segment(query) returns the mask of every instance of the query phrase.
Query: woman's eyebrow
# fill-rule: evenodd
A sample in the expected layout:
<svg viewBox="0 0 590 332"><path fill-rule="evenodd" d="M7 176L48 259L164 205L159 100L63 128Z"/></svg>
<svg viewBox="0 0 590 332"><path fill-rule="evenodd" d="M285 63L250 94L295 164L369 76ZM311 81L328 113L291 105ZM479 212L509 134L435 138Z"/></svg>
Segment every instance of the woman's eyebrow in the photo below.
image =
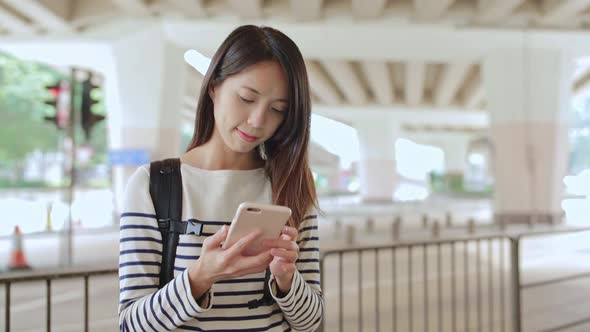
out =
<svg viewBox="0 0 590 332"><path fill-rule="evenodd" d="M242 84L241 88L244 88L251 91L251 92L255 93L259 95L261 95L261 93L255 89L251 87L243 85ZM274 101L278 101L282 102L287 103L289 102L285 99L279 98L281 99L277 99Z"/></svg>

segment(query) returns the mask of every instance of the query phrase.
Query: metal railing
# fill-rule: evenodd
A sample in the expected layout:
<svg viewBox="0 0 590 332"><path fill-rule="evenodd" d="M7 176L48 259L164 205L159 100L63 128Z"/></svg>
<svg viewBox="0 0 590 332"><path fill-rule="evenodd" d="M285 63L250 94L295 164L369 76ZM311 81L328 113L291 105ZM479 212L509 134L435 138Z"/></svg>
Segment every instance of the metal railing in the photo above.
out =
<svg viewBox="0 0 590 332"><path fill-rule="evenodd" d="M474 327L480 331L484 326L489 330L521 332L523 327L522 316L522 292L528 290L584 278L590 278L590 272L523 284L521 277L521 241L526 238L547 235L567 234L590 230L590 228L580 228L506 235L474 236L415 242L397 242L387 246L352 248L324 251L321 258L322 283L328 311L333 303L337 306L336 320L326 311L321 330L343 330L348 320L352 320L360 331L366 331L369 324L372 330L415 331L440 331L442 326L450 327L451 331L468 330ZM46 331L51 331L51 292L53 280L84 279L83 312L84 332L89 330L89 284L92 277L103 275L114 275L119 272L115 267L99 269L80 269L50 272L44 271L0 274L0 284L5 287L4 331L11 331L11 285L18 283L44 281L46 290ZM590 317L547 329L543 332L552 332L590 323ZM352 290L358 294L355 314L345 314L351 301L345 293ZM372 304L365 300L365 280L373 289ZM391 282L390 293L385 294L380 287ZM383 323L385 309L390 319L390 326ZM374 307L369 318L365 312L365 305ZM392 263L388 272L382 261ZM348 278L356 279L353 285L344 281ZM389 308L383 302L387 297L391 299ZM407 310L407 319L403 319L402 308ZM372 273L372 278L365 278L367 273Z"/></svg>
<svg viewBox="0 0 590 332"><path fill-rule="evenodd" d="M350 248L323 252L321 260L322 283L326 304L326 310L322 327L323 331L342 331L356 325L358 331L440 331L444 330L457 331L480 330L521 332L523 328L522 309L522 294L524 290L590 277L590 272L537 282L524 284L521 279L521 240L533 236L565 234L590 230L590 228L579 228L515 234L507 234L405 243L400 242L385 246ZM544 332L559 331L590 322L590 317L548 329ZM390 290L382 287L383 283L391 284ZM372 295L372 304L364 299ZM372 289L372 294L367 294L364 288Z"/></svg>
<svg viewBox="0 0 590 332"><path fill-rule="evenodd" d="M118 269L108 268L98 269L94 268L92 269L74 269L67 271L61 271L49 272L45 271L33 272L18 272L8 273L4 275L0 274L0 285L4 285L5 291L5 305L4 312L5 318L4 331L9 332L11 328L11 286L16 283L33 282L45 281L46 287L46 331L51 332L51 314L52 310L51 299L52 281L58 280L83 278L84 282L83 311L84 332L89 332L89 284L91 277L103 275L118 274Z"/></svg>
<svg viewBox="0 0 590 332"><path fill-rule="evenodd" d="M586 278L590 278L590 272L579 273L557 278L540 281L526 283L522 283L520 276L520 267L514 271L514 282L517 282L518 290L516 297L518 301L515 308L515 313L517 320L518 329L516 331L522 331L522 316L521 312L522 306L520 299L522 298L522 292L526 290L536 289L543 287L562 283ZM522 239L530 238L539 236L554 235L561 235L582 232L589 232L590 228L585 228L544 231L540 232L535 232L521 235L512 239L512 246L516 258L520 259L520 245ZM549 328L540 332L554 332L561 331L582 325L590 323L590 315L588 317Z"/></svg>

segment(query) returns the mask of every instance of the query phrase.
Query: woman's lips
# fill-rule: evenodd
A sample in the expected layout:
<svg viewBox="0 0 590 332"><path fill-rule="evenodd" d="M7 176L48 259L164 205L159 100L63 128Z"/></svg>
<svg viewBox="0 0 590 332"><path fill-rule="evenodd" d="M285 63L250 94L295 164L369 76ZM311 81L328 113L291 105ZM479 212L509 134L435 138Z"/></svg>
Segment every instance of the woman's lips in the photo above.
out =
<svg viewBox="0 0 590 332"><path fill-rule="evenodd" d="M237 130L239 134L242 139L248 142L255 142L258 138L254 136L251 136L245 133L238 129L235 130Z"/></svg>

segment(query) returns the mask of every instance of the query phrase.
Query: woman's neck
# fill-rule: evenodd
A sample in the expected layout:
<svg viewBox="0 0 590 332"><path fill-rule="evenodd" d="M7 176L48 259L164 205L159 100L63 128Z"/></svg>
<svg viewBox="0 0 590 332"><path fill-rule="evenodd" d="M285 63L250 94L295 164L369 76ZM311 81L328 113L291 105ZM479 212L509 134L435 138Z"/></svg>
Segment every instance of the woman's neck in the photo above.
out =
<svg viewBox="0 0 590 332"><path fill-rule="evenodd" d="M256 150L252 151L249 153L237 153L231 150L224 145L219 146L211 140L210 141L187 152L180 158L182 162L198 168L212 170L220 170L224 169L235 170L248 170L264 167L264 162L258 155Z"/></svg>

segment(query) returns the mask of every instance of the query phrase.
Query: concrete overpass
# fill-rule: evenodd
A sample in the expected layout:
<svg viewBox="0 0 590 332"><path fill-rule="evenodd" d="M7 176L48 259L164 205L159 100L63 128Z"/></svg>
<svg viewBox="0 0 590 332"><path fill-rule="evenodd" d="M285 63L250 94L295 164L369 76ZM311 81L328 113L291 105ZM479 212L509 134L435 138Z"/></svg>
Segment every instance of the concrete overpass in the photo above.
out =
<svg viewBox="0 0 590 332"><path fill-rule="evenodd" d="M567 113L571 97L584 95L590 81L590 34L586 31L590 22L590 0L465 0L333 0L287 1L237 0L219 1L175 0L62 1L0 0L0 50L25 58L60 66L80 66L102 73L106 92L111 148L146 148L157 158L178 154L180 147L179 123L191 118L201 78L182 58L183 51L192 48L211 56L224 37L236 26L246 23L270 25L283 31L295 40L306 57L313 92L315 112L352 125L357 129L361 146L362 195L368 200L389 200L396 183L394 144L396 138L409 136L427 142L438 142L455 160L449 168L460 167L468 140L489 136L494 148L495 190L495 212L503 221L518 222L532 217L547 220L560 219L562 182L567 160ZM130 169L115 169L116 187L120 193Z"/></svg>

